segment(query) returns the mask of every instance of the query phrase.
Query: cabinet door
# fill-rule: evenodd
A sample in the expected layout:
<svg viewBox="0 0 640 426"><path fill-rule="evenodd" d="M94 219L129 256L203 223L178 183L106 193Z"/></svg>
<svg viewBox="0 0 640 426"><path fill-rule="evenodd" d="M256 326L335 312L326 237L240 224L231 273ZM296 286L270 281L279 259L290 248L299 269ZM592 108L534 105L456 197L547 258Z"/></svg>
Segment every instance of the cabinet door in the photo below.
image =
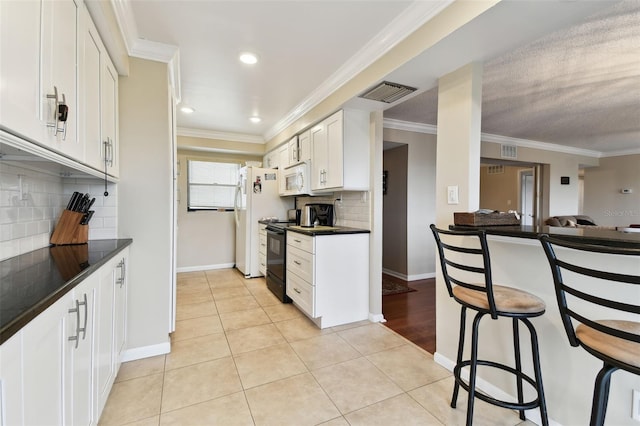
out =
<svg viewBox="0 0 640 426"><path fill-rule="evenodd" d="M120 365L122 351L124 350L126 339L126 320L127 296L128 277L127 273L128 259L128 251L126 251L117 266L116 271L117 278L116 279L114 301L114 330L115 368L116 375Z"/></svg>
<svg viewBox="0 0 640 426"><path fill-rule="evenodd" d="M77 80L77 50L78 4L73 0L61 0L57 1L43 1L42 7L41 84L42 109L41 118L43 122L52 124L54 127L48 127L47 137L42 141L49 147L80 161L84 161L84 147L77 136L78 125ZM68 113L66 122L57 122L57 127L65 130L56 132L56 117L58 113L56 99L48 97L55 94L54 88L57 89L58 101L67 105Z"/></svg>
<svg viewBox="0 0 640 426"><path fill-rule="evenodd" d="M67 414L66 424L85 425L95 423L93 413L93 389L92 385L93 365L94 318L96 302L97 278L92 276L84 280L79 286L74 289L68 317L67 326L67 374L65 389L65 394ZM69 337L76 338L69 341Z"/></svg>
<svg viewBox="0 0 640 426"><path fill-rule="evenodd" d="M299 156L298 137L296 136L289 141L287 145L288 147L288 165L294 165L298 163L299 161Z"/></svg>
<svg viewBox="0 0 640 426"><path fill-rule="evenodd" d="M81 134L85 144L85 163L97 169L102 170L104 166L103 155L104 150L101 129L101 72L103 49L98 33L89 16L88 12L84 8L79 45L80 92Z"/></svg>
<svg viewBox="0 0 640 426"><path fill-rule="evenodd" d="M298 140L298 157L300 162L310 161L311 157L311 152L310 131L308 130L299 135Z"/></svg>
<svg viewBox="0 0 640 426"><path fill-rule="evenodd" d="M39 65L40 61L40 23L41 5L40 1L27 0L23 1L0 1L0 74L1 78L0 89L0 125L16 133L36 141L40 140L43 135L43 129L39 121L40 101L39 81L40 77Z"/></svg>
<svg viewBox="0 0 640 426"><path fill-rule="evenodd" d="M102 411L106 402L111 386L115 378L114 337L114 324L113 317L115 282L115 264L117 263L114 259L98 271L99 275L98 302L96 309L96 328L94 361L95 375L96 403L96 412L98 416Z"/></svg>
<svg viewBox="0 0 640 426"><path fill-rule="evenodd" d="M102 127L102 141L106 143L106 149L102 150L103 156L103 167L106 161L107 173L113 176L117 177L119 173L119 167L118 156L119 152L118 139L118 75L110 60L105 53L103 56L102 79L101 102L101 107L102 115L101 119Z"/></svg>
<svg viewBox="0 0 640 426"><path fill-rule="evenodd" d="M285 144L278 149L279 156L278 154L279 160L279 169L283 169L289 166L289 157L288 144Z"/></svg>
<svg viewBox="0 0 640 426"><path fill-rule="evenodd" d="M325 177L328 159L327 154L327 139L326 126L324 122L322 122L310 129L310 138L312 154L311 171L311 190L320 190L325 188Z"/></svg>
<svg viewBox="0 0 640 426"><path fill-rule="evenodd" d="M325 173L325 182L324 187L329 188L337 188L343 186L343 155L344 151L343 140L343 115L341 110L339 112L331 116L325 121L327 142L326 141L327 152L326 156L327 165Z"/></svg>
<svg viewBox="0 0 640 426"><path fill-rule="evenodd" d="M19 425L24 424L23 417L22 364L22 333L19 332L0 345L0 421L4 421L3 425Z"/></svg>
<svg viewBox="0 0 640 426"><path fill-rule="evenodd" d="M67 322L70 317L69 308L72 304L70 296L64 296L28 324L23 330L23 381L24 425L62 425L70 423L65 417L63 386L65 382L64 374L66 357L70 346L67 337Z"/></svg>

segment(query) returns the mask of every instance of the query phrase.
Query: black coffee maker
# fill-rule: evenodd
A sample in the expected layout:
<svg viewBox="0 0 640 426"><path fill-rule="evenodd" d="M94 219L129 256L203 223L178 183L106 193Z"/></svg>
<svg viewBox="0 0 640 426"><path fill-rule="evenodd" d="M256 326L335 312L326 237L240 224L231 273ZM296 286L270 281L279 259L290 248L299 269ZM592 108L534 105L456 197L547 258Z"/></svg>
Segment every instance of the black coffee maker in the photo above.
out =
<svg viewBox="0 0 640 426"><path fill-rule="evenodd" d="M332 204L318 203L310 203L305 205L302 211L302 219L300 224L307 227L318 226L334 226L334 212Z"/></svg>

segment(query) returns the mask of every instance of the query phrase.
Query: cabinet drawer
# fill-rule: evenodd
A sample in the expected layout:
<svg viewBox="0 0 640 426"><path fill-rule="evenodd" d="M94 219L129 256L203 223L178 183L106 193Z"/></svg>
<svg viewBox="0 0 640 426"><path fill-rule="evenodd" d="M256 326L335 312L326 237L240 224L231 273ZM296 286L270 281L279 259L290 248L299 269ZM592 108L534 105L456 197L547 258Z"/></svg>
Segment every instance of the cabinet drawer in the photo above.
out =
<svg viewBox="0 0 640 426"><path fill-rule="evenodd" d="M287 272L292 272L294 273L309 283L313 284L313 255L309 253L292 246L288 246L286 258Z"/></svg>
<svg viewBox="0 0 640 426"><path fill-rule="evenodd" d="M313 237L295 232L287 232L287 245L303 250L310 253L315 253L313 241Z"/></svg>
<svg viewBox="0 0 640 426"><path fill-rule="evenodd" d="M267 239L266 234L263 234L262 231L259 235L259 253L261 254L266 254L267 249L266 251Z"/></svg>
<svg viewBox="0 0 640 426"><path fill-rule="evenodd" d="M307 283L301 278L295 274L292 273L287 275L286 292L289 297L295 302L298 307L311 317L315 317L315 311L314 296L315 288Z"/></svg>

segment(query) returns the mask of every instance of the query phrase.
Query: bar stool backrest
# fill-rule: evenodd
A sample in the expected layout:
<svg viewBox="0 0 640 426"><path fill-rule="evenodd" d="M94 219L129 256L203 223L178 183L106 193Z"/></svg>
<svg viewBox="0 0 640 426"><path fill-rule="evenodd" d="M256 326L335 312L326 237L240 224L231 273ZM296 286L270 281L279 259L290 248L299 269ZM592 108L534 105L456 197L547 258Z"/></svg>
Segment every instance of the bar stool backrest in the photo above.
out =
<svg viewBox="0 0 640 426"><path fill-rule="evenodd" d="M640 335L608 326L597 320L614 319L629 319L635 314L640 316L640 249L629 247L613 247L542 235L540 239L551 268L558 305L566 333L572 346L579 346L573 321L576 321L601 332L623 339L640 343ZM627 257L633 262L637 258L637 273L623 273L611 269L616 263L611 261L617 256ZM618 292L625 286L627 292ZM640 317L635 317L630 320L637 321ZM608 317L604 317L605 312Z"/></svg>
<svg viewBox="0 0 640 426"><path fill-rule="evenodd" d="M485 232L481 230L456 231L440 229L431 223L430 227L432 231L437 245L442 272L449 295L454 298L453 285L456 285L486 293L490 314L493 319L498 318L492 287L492 278L489 251Z"/></svg>

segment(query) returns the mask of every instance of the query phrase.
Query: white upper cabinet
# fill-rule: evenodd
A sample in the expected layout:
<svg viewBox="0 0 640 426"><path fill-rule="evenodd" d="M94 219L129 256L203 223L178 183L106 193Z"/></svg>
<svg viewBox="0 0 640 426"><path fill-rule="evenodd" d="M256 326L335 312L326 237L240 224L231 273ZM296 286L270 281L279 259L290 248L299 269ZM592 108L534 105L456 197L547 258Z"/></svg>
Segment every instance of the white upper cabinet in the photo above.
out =
<svg viewBox="0 0 640 426"><path fill-rule="evenodd" d="M286 144L281 145L277 150L279 159L278 161L278 165L279 169L283 169L289 166L289 156L288 145Z"/></svg>
<svg viewBox="0 0 640 426"><path fill-rule="evenodd" d="M117 177L118 171L117 151L118 145L117 103L118 76L87 10L84 7L80 28L79 49L80 77L79 81L80 85L81 134L85 147L85 163L92 167L112 175Z"/></svg>
<svg viewBox="0 0 640 426"><path fill-rule="evenodd" d="M278 168L279 164L279 152L276 150L274 150L264 155L263 160L263 167L266 168Z"/></svg>
<svg viewBox="0 0 640 426"><path fill-rule="evenodd" d="M84 145L77 136L78 126L77 77L77 53L76 49L78 29L79 8L77 3L72 0L60 0L58 1L43 1L42 5L41 72L41 113L40 117L46 128L46 135L42 142L49 147L75 159L82 160L84 156Z"/></svg>
<svg viewBox="0 0 640 426"><path fill-rule="evenodd" d="M0 126L17 134L35 141L41 140L44 132L40 122L40 92L39 87L40 73L39 69L40 59L40 21L41 5L39 1L0 1ZM20 39L20 43L15 42Z"/></svg>
<svg viewBox="0 0 640 426"><path fill-rule="evenodd" d="M311 157L311 150L310 133L309 129L298 136L298 162L310 161Z"/></svg>
<svg viewBox="0 0 640 426"><path fill-rule="evenodd" d="M24 0L20 1L0 1L0 128L24 139L42 146L101 171L118 177L118 97L118 75L82 0Z"/></svg>
<svg viewBox="0 0 640 426"><path fill-rule="evenodd" d="M369 114L363 111L349 110L340 110L310 129L311 155L312 170L311 175L311 190L316 191L326 190L331 191L339 189L344 190L369 190Z"/></svg>

